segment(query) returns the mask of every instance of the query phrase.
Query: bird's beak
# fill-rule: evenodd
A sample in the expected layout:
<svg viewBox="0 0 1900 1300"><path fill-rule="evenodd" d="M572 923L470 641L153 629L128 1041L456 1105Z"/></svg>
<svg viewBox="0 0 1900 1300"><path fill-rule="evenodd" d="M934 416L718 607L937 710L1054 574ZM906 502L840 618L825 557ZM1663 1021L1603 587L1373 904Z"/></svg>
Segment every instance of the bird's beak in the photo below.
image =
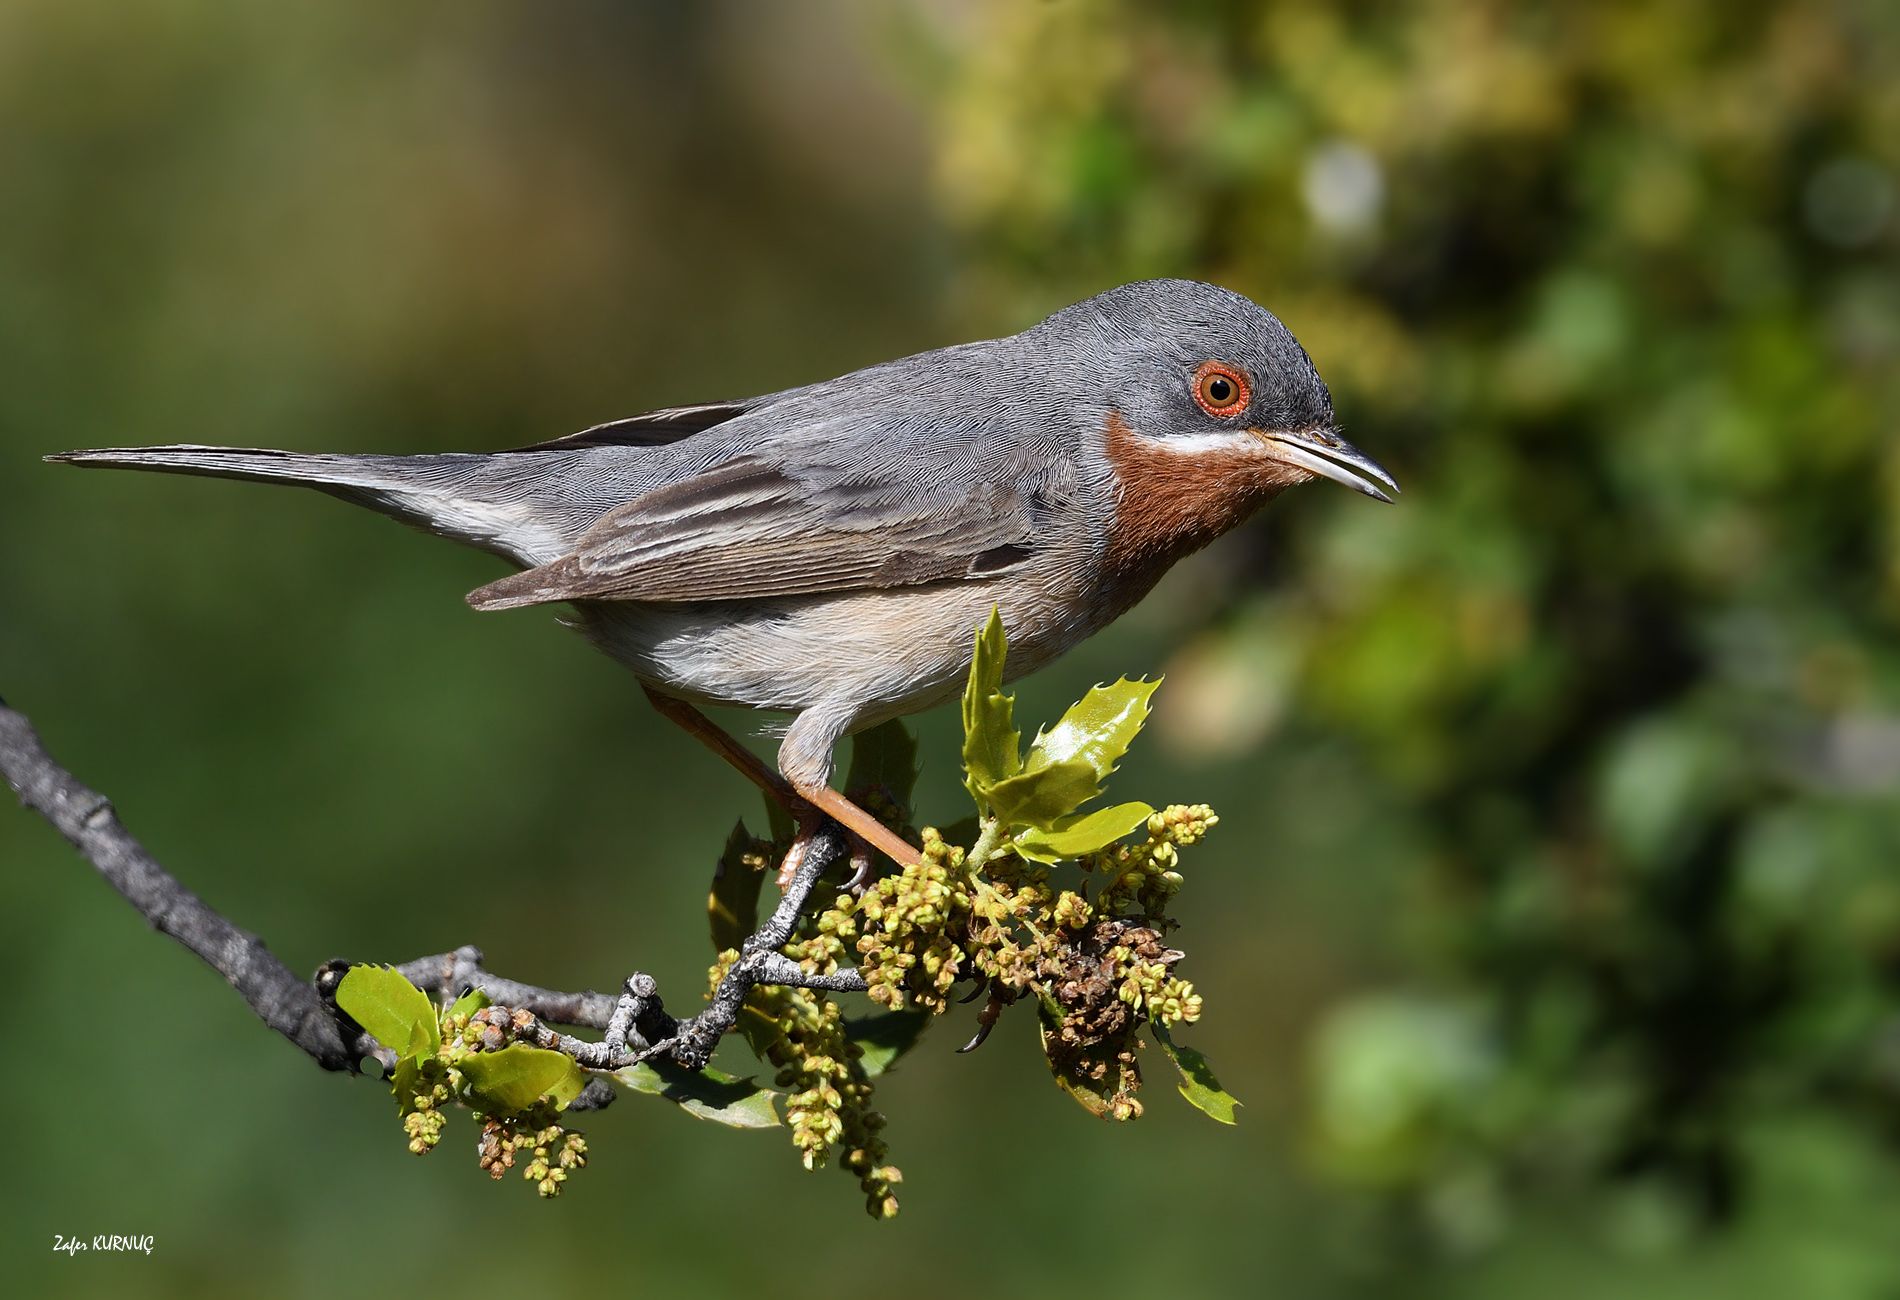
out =
<svg viewBox="0 0 1900 1300"><path fill-rule="evenodd" d="M1373 459L1328 429L1295 431L1249 430L1265 442L1272 457L1338 483L1388 504L1394 499L1365 476L1369 475L1396 493L1400 490L1389 473Z"/></svg>

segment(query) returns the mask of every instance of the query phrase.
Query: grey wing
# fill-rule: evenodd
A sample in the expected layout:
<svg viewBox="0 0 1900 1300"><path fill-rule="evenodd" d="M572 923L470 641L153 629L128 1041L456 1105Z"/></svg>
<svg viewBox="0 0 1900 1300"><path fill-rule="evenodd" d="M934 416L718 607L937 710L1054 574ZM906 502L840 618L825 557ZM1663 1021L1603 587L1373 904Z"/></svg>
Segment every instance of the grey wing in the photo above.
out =
<svg viewBox="0 0 1900 1300"><path fill-rule="evenodd" d="M889 470L863 475L802 479L766 457L743 454L635 498L603 516L581 537L573 554L478 589L467 598L479 610L581 599L671 601L742 599L912 585L950 579L984 577L1029 560L1036 541L1038 505L1014 486L985 482L957 484L908 481Z"/></svg>

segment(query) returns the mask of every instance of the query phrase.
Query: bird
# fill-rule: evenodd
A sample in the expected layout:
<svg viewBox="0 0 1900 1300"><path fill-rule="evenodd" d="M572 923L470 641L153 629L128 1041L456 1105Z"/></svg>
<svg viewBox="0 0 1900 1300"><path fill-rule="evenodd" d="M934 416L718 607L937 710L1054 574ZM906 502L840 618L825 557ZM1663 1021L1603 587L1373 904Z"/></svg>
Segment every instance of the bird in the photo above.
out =
<svg viewBox="0 0 1900 1300"><path fill-rule="evenodd" d="M638 677L654 704L788 804L806 835L828 814L899 863L917 862L917 850L831 786L834 747L845 736L955 699L972 662L974 629L996 611L1010 636L1010 681L1043 667L1126 612L1177 562L1238 525L1287 488L1323 477L1389 504L1398 485L1381 465L1339 436L1328 386L1282 321L1235 290L1190 280L1159 279L1120 285L1065 308L1017 335L935 349L763 396L659 409L532 445L493 453L339 454L185 445L69 451L48 461L308 486L505 559L519 570L466 595L479 612L566 603L571 626ZM773 770L698 711L700 705L732 705L790 715Z"/></svg>

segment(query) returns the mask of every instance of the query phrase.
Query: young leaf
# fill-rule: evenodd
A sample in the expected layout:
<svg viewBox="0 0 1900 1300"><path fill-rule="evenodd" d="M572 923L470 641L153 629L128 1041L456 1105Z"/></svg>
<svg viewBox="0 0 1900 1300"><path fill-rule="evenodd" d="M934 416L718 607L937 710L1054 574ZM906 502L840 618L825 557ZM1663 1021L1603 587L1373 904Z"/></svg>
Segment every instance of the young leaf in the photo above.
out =
<svg viewBox="0 0 1900 1300"><path fill-rule="evenodd" d="M492 999L479 988L470 988L459 997L449 1008L448 1014L451 1018L461 1014L472 1014L491 1005Z"/></svg>
<svg viewBox="0 0 1900 1300"><path fill-rule="evenodd" d="M668 1062L654 1064L644 1062L612 1072L610 1077L635 1092L660 1096L675 1103L693 1116L738 1128L759 1128L777 1126L781 1123L773 1099L780 1094L753 1084L750 1078L740 1079L712 1068L690 1071Z"/></svg>
<svg viewBox="0 0 1900 1300"><path fill-rule="evenodd" d="M1066 1093L1091 1114L1099 1118L1109 1119L1110 1104L1107 1097L1089 1084L1052 1068L1052 1074L1059 1088Z"/></svg>
<svg viewBox="0 0 1900 1300"><path fill-rule="evenodd" d="M988 787L1016 775L1021 770L1020 737L1012 721L1013 698L1000 693L1007 642L999 611L993 607L988 624L977 633L969 679L963 699L964 748L963 755L967 786L981 806Z"/></svg>
<svg viewBox="0 0 1900 1300"><path fill-rule="evenodd" d="M574 1061L562 1053L515 1043L494 1052L473 1052L463 1057L458 1066L469 1083L469 1105L488 1114L517 1114L529 1108L543 1095L549 1095L562 1108L585 1087L585 1077Z"/></svg>
<svg viewBox="0 0 1900 1300"><path fill-rule="evenodd" d="M859 1063L867 1077L876 1077L888 1071L899 1058L913 1049L933 1017L929 1012L895 1011L848 1019L842 1023L847 1042L858 1044L862 1052Z"/></svg>
<svg viewBox="0 0 1900 1300"><path fill-rule="evenodd" d="M743 861L743 856L751 850L753 839L742 820L735 824L716 867L708 902L708 914L712 943L716 954L737 948L758 926L757 904L765 873Z"/></svg>
<svg viewBox="0 0 1900 1300"><path fill-rule="evenodd" d="M1180 1094L1191 1104L1220 1123L1235 1125L1235 1108L1242 1104L1221 1088L1205 1058L1198 1050L1174 1044L1166 1028L1160 1024L1151 1022L1150 1027L1157 1041L1181 1074L1183 1082L1179 1087Z"/></svg>
<svg viewBox="0 0 1900 1300"><path fill-rule="evenodd" d="M1050 864L1066 859L1078 858L1105 848L1146 822L1154 810L1146 803L1130 802L1086 814L1062 818L1049 830L1028 829L1018 834L1013 842L1019 855L1030 860Z"/></svg>
<svg viewBox="0 0 1900 1300"><path fill-rule="evenodd" d="M405 1117L415 1110L416 1087L420 1074L420 1063L417 1057L405 1056L399 1059L391 1076L391 1093L399 1100L399 1115Z"/></svg>
<svg viewBox="0 0 1900 1300"><path fill-rule="evenodd" d="M1082 804L1100 793L1096 770L1086 761L1070 760L1046 765L1033 772L1027 772L985 788L982 795L998 818L1009 826L1026 825L1047 831Z"/></svg>
<svg viewBox="0 0 1900 1300"><path fill-rule="evenodd" d="M1091 764L1099 779L1106 779L1143 726L1149 714L1149 700L1161 682L1129 681L1124 677L1111 686L1095 686L1047 732L1039 733L1023 766L1026 773L1055 763L1080 760Z"/></svg>
<svg viewBox="0 0 1900 1300"><path fill-rule="evenodd" d="M891 720L852 737L852 754L845 786L846 791L853 792L882 785L900 805L908 807L917 775L917 741L900 720Z"/></svg>
<svg viewBox="0 0 1900 1300"><path fill-rule="evenodd" d="M434 1054L440 1043L436 1007L427 996L393 968L369 965L354 965L345 974L336 993L337 1005L377 1040L404 1057Z"/></svg>

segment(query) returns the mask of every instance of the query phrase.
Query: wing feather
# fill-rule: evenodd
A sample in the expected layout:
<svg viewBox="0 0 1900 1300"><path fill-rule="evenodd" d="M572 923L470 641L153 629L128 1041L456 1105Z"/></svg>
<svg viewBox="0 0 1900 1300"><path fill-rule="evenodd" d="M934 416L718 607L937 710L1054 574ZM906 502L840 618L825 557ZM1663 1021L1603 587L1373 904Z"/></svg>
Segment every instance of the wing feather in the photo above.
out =
<svg viewBox="0 0 1900 1300"><path fill-rule="evenodd" d="M594 426L574 434L514 449L502 455L611 446L654 447L670 445L743 414L762 399L750 399L660 409Z"/></svg>
<svg viewBox="0 0 1900 1300"><path fill-rule="evenodd" d="M478 589L468 599L479 610L571 600L699 601L774 597L853 589L898 587L966 577L988 577L1030 559L1035 541L1035 511L1020 493L992 483L961 490L841 474L814 485L769 460L742 455L640 496L606 514L581 537L573 554Z"/></svg>

